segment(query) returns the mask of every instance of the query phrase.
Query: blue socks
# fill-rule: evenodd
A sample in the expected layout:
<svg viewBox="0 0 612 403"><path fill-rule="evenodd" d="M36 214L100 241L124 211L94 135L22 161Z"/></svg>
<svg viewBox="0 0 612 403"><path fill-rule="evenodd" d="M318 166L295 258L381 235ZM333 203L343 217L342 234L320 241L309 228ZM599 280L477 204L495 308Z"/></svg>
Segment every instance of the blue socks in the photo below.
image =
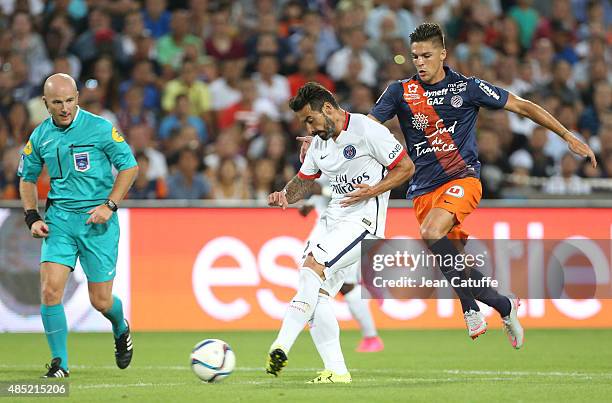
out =
<svg viewBox="0 0 612 403"><path fill-rule="evenodd" d="M102 314L112 323L112 327L113 333L115 338L117 338L127 330L127 326L124 319L122 303L118 297L113 295L113 305L108 311Z"/></svg>
<svg viewBox="0 0 612 403"><path fill-rule="evenodd" d="M54 305L41 305L41 316L48 344L50 348L52 358L61 357L61 367L68 372L67 342L68 328L63 304L60 304Z"/></svg>

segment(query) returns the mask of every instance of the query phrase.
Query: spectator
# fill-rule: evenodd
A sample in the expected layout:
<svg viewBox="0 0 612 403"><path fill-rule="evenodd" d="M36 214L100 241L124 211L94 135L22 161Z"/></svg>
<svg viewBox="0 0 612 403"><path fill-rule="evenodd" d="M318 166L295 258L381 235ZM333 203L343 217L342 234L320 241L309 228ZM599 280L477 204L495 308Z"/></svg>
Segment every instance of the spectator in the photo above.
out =
<svg viewBox="0 0 612 403"><path fill-rule="evenodd" d="M566 195L582 195L591 193L591 186L576 174L579 166L574 156L569 151L562 156L558 174L550 178L543 188L544 192L549 194Z"/></svg>
<svg viewBox="0 0 612 403"><path fill-rule="evenodd" d="M238 169L236 162L231 158L223 158L220 162L212 183L212 198L219 200L241 200L248 199L248 187L245 178L245 172Z"/></svg>
<svg viewBox="0 0 612 403"><path fill-rule="evenodd" d="M376 85L376 74L377 64L373 57L364 49L367 43L367 38L362 30L358 28L353 28L347 34L349 38L347 45L334 53L330 58L327 64L327 71L332 78L337 81L343 78L347 72L351 57L351 55L357 55L360 59L362 66L358 76L359 80L363 83L372 87Z"/></svg>
<svg viewBox="0 0 612 403"><path fill-rule="evenodd" d="M30 15L24 12L17 12L13 15L11 29L13 36L12 42L13 50L22 56L26 64L30 66L29 71L29 81L32 86L38 86L49 73L51 68L47 53L47 50L40 34L33 31L32 23Z"/></svg>
<svg viewBox="0 0 612 403"><path fill-rule="evenodd" d="M186 94L190 102L190 114L198 116L208 122L210 118L209 112L212 104L211 93L207 84L197 79L197 72L195 63L189 60L184 62L181 68L181 72L179 77L168 82L165 87L162 97L162 107L164 111L168 112L174 109L177 95L182 94Z"/></svg>
<svg viewBox="0 0 612 403"><path fill-rule="evenodd" d="M545 152L545 148L548 138L547 129L541 126L536 126L529 138L529 151L532 157L533 165L529 175L539 177L550 177L554 172L554 158Z"/></svg>
<svg viewBox="0 0 612 403"><path fill-rule="evenodd" d="M505 175L512 173L512 168L504 154L497 135L493 132L488 130L482 130L478 136L478 140L479 158L482 164L481 171L481 177L483 188L483 197L492 199L501 197L501 190L505 180Z"/></svg>
<svg viewBox="0 0 612 403"><path fill-rule="evenodd" d="M289 37L289 41L294 54L299 54L299 44L302 38L307 35L314 39L315 52L318 65L324 65L331 54L340 48L340 44L333 29L323 21L319 13L313 10L309 10L303 15L303 27Z"/></svg>
<svg viewBox="0 0 612 403"><path fill-rule="evenodd" d="M220 63L222 76L213 81L210 85L210 88L212 100L212 109L215 111L220 111L240 101L241 95L239 88L239 84L242 77L245 65L244 59L239 59L235 60L222 60Z"/></svg>
<svg viewBox="0 0 612 403"><path fill-rule="evenodd" d="M535 9L531 7L531 0L517 0L517 4L509 10L508 15L515 20L519 28L521 46L525 49L531 49L532 39L539 21L539 14Z"/></svg>
<svg viewBox="0 0 612 403"><path fill-rule="evenodd" d="M136 152L135 157L139 167L139 172L133 184L128 192L127 198L132 199L162 199L166 197L167 191L165 180L160 177L155 179L151 179L149 174L150 168L150 160L144 152Z"/></svg>
<svg viewBox="0 0 612 403"><path fill-rule="evenodd" d="M159 111L160 105L160 82L154 70L153 63L149 60L141 60L135 63L131 71L131 78L122 82L119 86L119 92L123 103L126 92L133 86L140 86L143 90L143 104L145 108L154 111Z"/></svg>
<svg viewBox="0 0 612 403"><path fill-rule="evenodd" d="M218 129L223 130L236 124L244 128L243 131L244 138L248 140L252 138L257 134L259 127L260 119L264 116L277 121L281 118L278 110L274 104L269 100L258 96L257 88L253 80L249 79L243 79L240 84L241 100L237 103L221 111L218 118Z"/></svg>
<svg viewBox="0 0 612 403"><path fill-rule="evenodd" d="M149 165L147 170L141 169L142 171L146 173L148 179L152 180L161 178L162 179L166 178L168 174L168 170L165 157L161 152L154 148L152 136L153 136L153 129L149 126L140 124L131 127L126 133L128 133L127 138L129 143L132 148L134 154L142 153L146 155Z"/></svg>
<svg viewBox="0 0 612 403"><path fill-rule="evenodd" d="M123 131L127 131L132 127L136 125L145 125L153 128L157 127L154 113L144 107L144 92L142 88L138 86L132 86L127 92L125 98L125 107L120 110L117 116L119 121L119 125Z"/></svg>
<svg viewBox="0 0 612 403"><path fill-rule="evenodd" d="M124 66L127 61L127 57L123 52L123 48L119 37L116 32L112 29L110 15L101 8L94 8L89 13L89 25L87 30L78 36L72 47L73 52L76 54L86 67L85 70L88 70L89 64L102 54L110 54L114 62Z"/></svg>
<svg viewBox="0 0 612 403"><path fill-rule="evenodd" d="M193 46L199 52L202 47L200 38L189 33L189 12L185 10L179 9L172 12L171 27L171 31L159 38L157 42L157 60L164 70L163 77L168 78L173 77L174 71L180 70L186 50L189 46ZM155 2L161 0L151 0Z"/></svg>
<svg viewBox="0 0 612 403"><path fill-rule="evenodd" d="M167 115L163 119L160 124L159 131L159 137L161 140L165 140L169 138L172 131L179 130L184 127L189 126L193 127L196 130L201 143L206 143L209 138L206 125L202 119L195 115L191 115L191 107L189 99L186 94L179 94L176 98L174 112Z"/></svg>
<svg viewBox="0 0 612 403"><path fill-rule="evenodd" d="M252 182L251 198L261 201L268 201L268 196L273 190L274 180L276 175L275 170L275 165L273 161L269 159L258 159L253 162L253 173L254 171Z"/></svg>
<svg viewBox="0 0 612 403"><path fill-rule="evenodd" d="M120 110L119 95L119 85L118 72L115 67L112 57L109 55L103 55L95 61L93 68L93 73L91 77L90 85L98 88L101 101L105 108L116 112Z"/></svg>
<svg viewBox="0 0 612 403"><path fill-rule="evenodd" d="M600 82L595 87L593 99L593 105L588 106L583 112L580 118L579 126L582 133L588 138L599 134L603 115L612 111L612 88L610 84L606 82Z"/></svg>
<svg viewBox="0 0 612 403"><path fill-rule="evenodd" d="M380 29L381 26L380 21L387 16L392 16L396 21L395 26L399 27L399 33L406 43L410 43L410 33L412 33L417 26L417 22L415 17L410 10L403 7L403 0L387 0L379 2L381 4L370 11L367 17L365 32L370 37L375 39L379 38L381 34Z"/></svg>
<svg viewBox="0 0 612 403"><path fill-rule="evenodd" d="M197 151L190 147L187 147L180 150L178 158L177 169L175 173L169 177L167 182L168 188L168 199L206 199L211 197L211 187L209 182L201 172L201 160Z"/></svg>
<svg viewBox="0 0 612 403"><path fill-rule="evenodd" d="M31 131L29 112L25 104L20 102L15 102L10 108L7 119L8 130L14 144L25 144L30 135Z"/></svg>
<svg viewBox="0 0 612 403"><path fill-rule="evenodd" d="M483 27L476 24L474 24L467 28L467 41L461 43L456 47L455 52L458 62L465 63L470 56L477 56L482 62L484 66L491 67L494 63L496 59L496 55L494 50L485 44L485 33Z"/></svg>
<svg viewBox="0 0 612 403"><path fill-rule="evenodd" d="M170 32L171 22L171 16L170 12L166 10L167 5L165 0L145 0L145 8L142 13L142 17L144 26L155 40L161 38Z"/></svg>
<svg viewBox="0 0 612 403"><path fill-rule="evenodd" d="M136 52L138 40L141 35L145 34L146 35L151 33L146 29L142 13L136 10L129 13L125 16L123 30L120 39L123 53L131 59Z"/></svg>
<svg viewBox="0 0 612 403"><path fill-rule="evenodd" d="M330 77L318 71L315 54L312 52L303 53L299 63L299 71L287 77L290 86L291 96L295 96L299 88L308 82L312 81L320 83L332 92L335 92L335 85Z"/></svg>
<svg viewBox="0 0 612 403"><path fill-rule="evenodd" d="M260 54L257 66L257 70L252 76L257 88L259 96L267 99L274 103L278 110L288 111L288 107L287 102L290 97L290 90L289 83L286 77L278 74L279 65L276 56L271 54Z"/></svg>
<svg viewBox="0 0 612 403"><path fill-rule="evenodd" d="M19 178L17 175L17 171L20 160L20 151L21 146L7 148L2 154L2 161L1 165L2 169L0 172L0 199L19 199Z"/></svg>
<svg viewBox="0 0 612 403"><path fill-rule="evenodd" d="M229 20L229 9L225 7L220 7L211 15L211 31L210 35L205 41L204 46L206 54L218 60L231 60L246 58L246 50L242 41L238 36Z"/></svg>

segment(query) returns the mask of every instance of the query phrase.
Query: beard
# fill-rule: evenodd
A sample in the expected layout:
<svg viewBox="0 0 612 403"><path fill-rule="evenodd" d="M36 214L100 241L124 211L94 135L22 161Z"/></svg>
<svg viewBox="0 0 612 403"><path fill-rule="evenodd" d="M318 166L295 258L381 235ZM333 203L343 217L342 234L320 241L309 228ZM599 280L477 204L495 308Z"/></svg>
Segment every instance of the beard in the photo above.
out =
<svg viewBox="0 0 612 403"><path fill-rule="evenodd" d="M325 122L324 126L324 130L321 130L316 133L321 139L326 140L327 140L333 137L335 133L335 125L331 118L327 117L329 116L324 115Z"/></svg>

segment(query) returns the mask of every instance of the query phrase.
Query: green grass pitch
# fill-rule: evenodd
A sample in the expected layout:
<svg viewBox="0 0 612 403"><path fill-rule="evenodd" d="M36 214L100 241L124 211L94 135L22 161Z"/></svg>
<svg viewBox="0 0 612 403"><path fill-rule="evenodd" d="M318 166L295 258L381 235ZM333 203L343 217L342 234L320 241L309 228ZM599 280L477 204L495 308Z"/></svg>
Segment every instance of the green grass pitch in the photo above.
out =
<svg viewBox="0 0 612 403"><path fill-rule="evenodd" d="M469 339L464 330L432 331L381 331L387 349L383 353L366 354L353 352L360 335L354 331L343 332L341 337L346 360L353 377L351 385L306 385L305 381L314 377L321 364L309 335L303 331L289 356L289 364L278 379L265 374L263 368L268 347L275 333L261 332L134 333L135 353L131 366L123 371L115 368L111 333L69 334L69 350L71 362L70 395L68 400L83 402L315 402L392 402L415 401L431 402L566 401L609 401L612 394L612 330L527 330L525 347L518 352L512 349L501 331L493 329L475 341ZM43 334L0 334L0 381L35 380L45 372L44 365L48 358L47 346ZM204 384L192 374L188 364L191 347L203 338L221 338L231 345L237 355L237 368L229 378L218 384ZM11 401L42 401L39 399L18 398Z"/></svg>

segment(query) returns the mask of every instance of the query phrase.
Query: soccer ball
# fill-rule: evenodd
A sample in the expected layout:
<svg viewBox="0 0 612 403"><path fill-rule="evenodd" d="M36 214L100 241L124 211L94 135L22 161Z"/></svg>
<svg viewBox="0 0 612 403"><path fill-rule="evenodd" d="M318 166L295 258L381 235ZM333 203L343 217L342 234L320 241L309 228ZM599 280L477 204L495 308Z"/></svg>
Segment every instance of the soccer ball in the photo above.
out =
<svg viewBox="0 0 612 403"><path fill-rule="evenodd" d="M235 366L235 354L227 343L218 339L205 339L195 345L191 353L190 359L191 363L191 367L196 376L204 382L212 383L221 381L231 374Z"/></svg>

